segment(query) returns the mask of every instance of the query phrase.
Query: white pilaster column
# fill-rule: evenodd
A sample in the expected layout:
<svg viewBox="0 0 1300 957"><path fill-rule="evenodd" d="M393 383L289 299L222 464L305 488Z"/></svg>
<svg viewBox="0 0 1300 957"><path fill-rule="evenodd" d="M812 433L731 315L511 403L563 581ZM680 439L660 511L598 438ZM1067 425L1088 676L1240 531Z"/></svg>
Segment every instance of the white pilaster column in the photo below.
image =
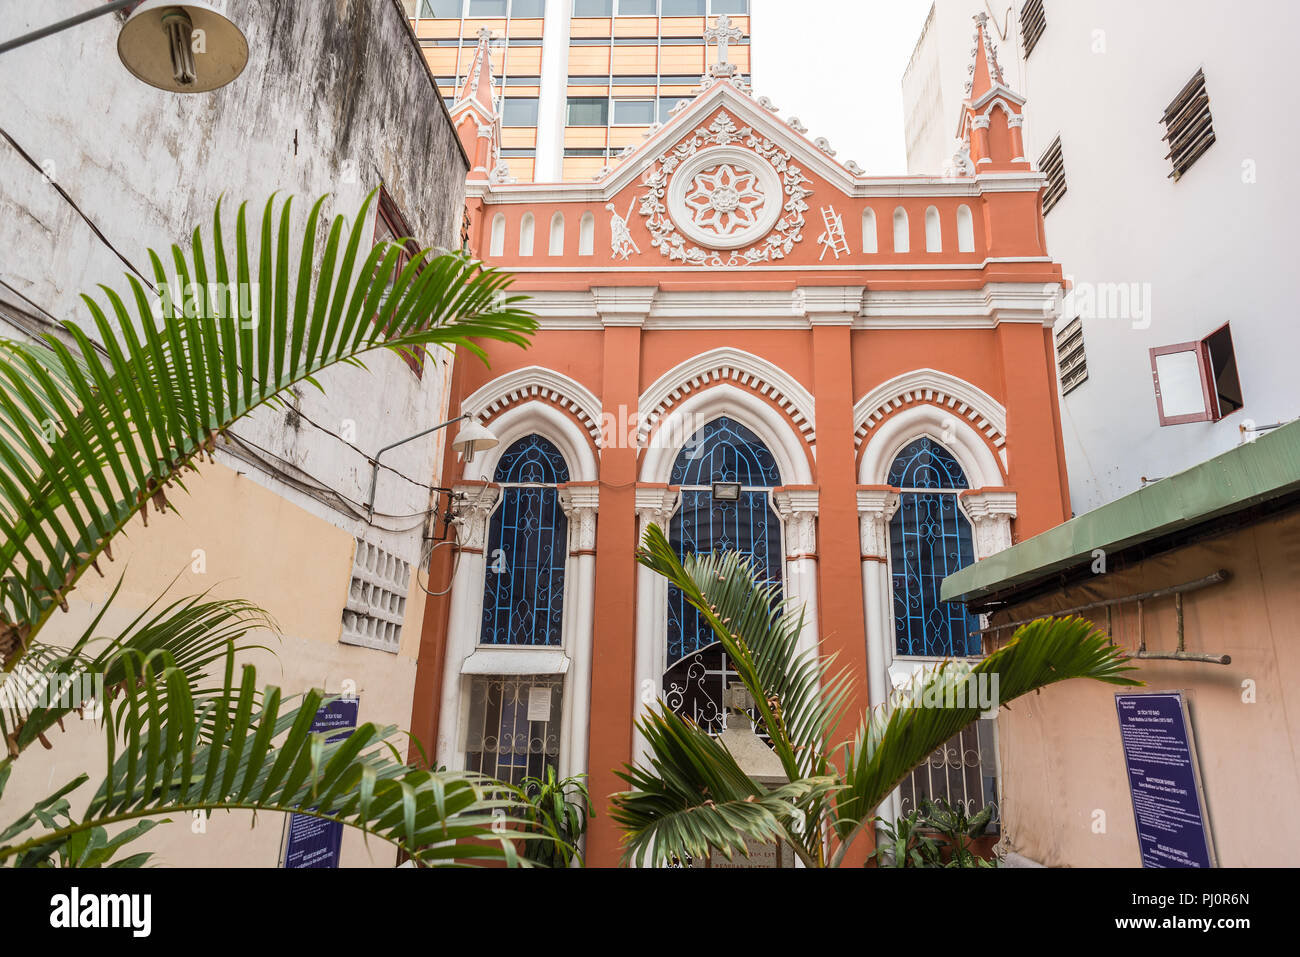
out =
<svg viewBox="0 0 1300 957"><path fill-rule="evenodd" d="M460 554L452 586L444 662L443 685L436 752L438 762L451 770L464 769L464 758L460 743L463 680L461 674L462 663L473 652L479 641L486 563L485 551L489 519L501 495L500 487L467 482L453 487L453 496L465 495L457 502L455 524Z"/></svg>
<svg viewBox="0 0 1300 957"><path fill-rule="evenodd" d="M888 561L889 545L889 524L900 503L898 493L886 488L861 489L857 491L867 640L869 700L872 709L885 702L891 688L889 668L893 658L891 592ZM893 820L898 814L896 789L880 805L877 812L883 818Z"/></svg>
<svg viewBox="0 0 1300 957"><path fill-rule="evenodd" d="M785 577L787 597L804 607L804 617L798 649L801 654L819 651L819 621L817 575L817 521L820 492L816 489L777 489L773 494L774 505L783 522L785 546Z"/></svg>
<svg viewBox="0 0 1300 957"><path fill-rule="evenodd" d="M663 577L643 567L638 567L637 580L635 716L640 719L662 694L661 680L665 653L668 583ZM638 525L638 543L643 540L647 528L651 523L659 525L666 535L680 498L678 489L664 486L636 488L635 497ZM634 759L639 760L647 754L647 745L639 731L634 730L633 751Z"/></svg>
<svg viewBox="0 0 1300 957"><path fill-rule="evenodd" d="M873 707L885 701L889 691L888 669L893 657L890 643L891 601L888 562L889 538L889 523L899 506L899 494L889 489L858 489L857 499L860 528L861 554L867 639L869 701Z"/></svg>
<svg viewBox="0 0 1300 957"><path fill-rule="evenodd" d="M586 773L589 737L594 607L596 522L600 487L593 485L569 485L559 490L559 501L568 519L568 556L566 566L563 643L566 653L572 662L565 705L560 768L562 778Z"/></svg>

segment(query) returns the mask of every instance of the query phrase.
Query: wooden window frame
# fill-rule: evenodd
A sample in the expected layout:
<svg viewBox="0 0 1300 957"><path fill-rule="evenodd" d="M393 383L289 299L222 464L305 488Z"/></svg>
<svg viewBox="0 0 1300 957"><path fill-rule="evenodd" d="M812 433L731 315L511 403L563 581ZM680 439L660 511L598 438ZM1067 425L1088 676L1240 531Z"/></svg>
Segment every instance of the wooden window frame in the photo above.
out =
<svg viewBox="0 0 1300 957"><path fill-rule="evenodd" d="M1201 422L1213 422L1221 418L1216 392L1211 385L1212 369L1205 340L1201 339L1152 348L1149 352L1160 426L1165 426ZM1167 416L1164 411L1164 405L1157 364L1158 356L1193 351L1197 356L1199 376L1204 404L1204 412Z"/></svg>
<svg viewBox="0 0 1300 957"><path fill-rule="evenodd" d="M419 245L412 237L412 231L406 219L386 189L381 185L377 207L372 246L381 241L397 242L406 249L396 266L397 274L401 272L419 250ZM422 380L425 354L423 347L417 346L413 349L414 354L403 354L402 359L418 379ZM396 239L388 239L384 234L385 230Z"/></svg>

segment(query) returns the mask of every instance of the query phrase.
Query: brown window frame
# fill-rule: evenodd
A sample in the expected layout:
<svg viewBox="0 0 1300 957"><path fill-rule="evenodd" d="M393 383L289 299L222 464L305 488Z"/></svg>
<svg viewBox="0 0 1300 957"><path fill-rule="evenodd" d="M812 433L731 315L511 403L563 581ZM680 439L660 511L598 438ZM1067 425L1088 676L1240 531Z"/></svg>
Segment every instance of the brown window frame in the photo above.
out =
<svg viewBox="0 0 1300 957"><path fill-rule="evenodd" d="M1230 322L1225 322L1200 339L1153 348L1149 350L1151 367L1160 425L1164 426L1200 422L1216 422L1245 408L1244 395L1241 407L1224 412L1220 402L1212 358L1210 352L1209 341L1225 329L1230 329ZM1194 352L1197 357L1199 374L1205 411L1183 415L1167 416L1164 411L1163 398L1156 361L1159 356L1182 352ZM1233 352L1235 364L1235 345Z"/></svg>
<svg viewBox="0 0 1300 957"><path fill-rule="evenodd" d="M372 245L376 245L381 241L395 242L406 250L397 263L395 276L401 272L419 250L419 245L412 237L412 231L406 219L395 202L385 188L381 185L379 195ZM415 346L412 354L402 354L403 360L416 376L422 380L425 354L423 347Z"/></svg>

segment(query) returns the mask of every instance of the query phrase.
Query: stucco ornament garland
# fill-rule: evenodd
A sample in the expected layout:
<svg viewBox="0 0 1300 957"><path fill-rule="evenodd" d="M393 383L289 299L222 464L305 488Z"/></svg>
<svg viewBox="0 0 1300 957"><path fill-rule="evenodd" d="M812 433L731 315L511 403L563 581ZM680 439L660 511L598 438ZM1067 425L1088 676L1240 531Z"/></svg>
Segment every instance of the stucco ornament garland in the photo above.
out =
<svg viewBox="0 0 1300 957"><path fill-rule="evenodd" d="M644 219L653 244L665 258L689 265L739 266L784 259L803 238L809 182L788 152L747 126L739 128L726 112L719 112L708 127L699 127L690 136L659 156L641 181L648 191L640 197L638 212Z"/></svg>

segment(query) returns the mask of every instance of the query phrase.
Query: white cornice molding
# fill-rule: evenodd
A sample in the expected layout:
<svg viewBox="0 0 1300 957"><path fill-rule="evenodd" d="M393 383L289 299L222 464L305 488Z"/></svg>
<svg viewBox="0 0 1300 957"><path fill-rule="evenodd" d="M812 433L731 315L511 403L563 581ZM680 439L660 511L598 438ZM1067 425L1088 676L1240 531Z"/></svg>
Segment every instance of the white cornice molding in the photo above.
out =
<svg viewBox="0 0 1300 957"><path fill-rule="evenodd" d="M600 287L595 290L534 291L525 305L538 317L542 330L597 330L608 325L633 324L649 329L730 328L743 329L809 329L817 320L845 322L850 318L854 328L993 328L1003 322L1021 322L1050 326L1055 320L1060 293L1060 283L990 283L978 289L954 290L873 291L869 286L799 287L793 290L680 290L652 292L652 287Z"/></svg>
<svg viewBox="0 0 1300 957"><path fill-rule="evenodd" d="M638 403L638 417L641 423L639 440L643 440L670 408L690 393L720 382L727 382L747 388L771 400L784 410L809 445L815 444L815 401L811 393L791 375L766 359L732 347L721 347L698 355L663 374L640 396Z"/></svg>
<svg viewBox="0 0 1300 957"><path fill-rule="evenodd" d="M599 445L602 416L602 404L596 395L575 380L556 371L539 366L528 366L505 374L483 385L461 403L460 412L481 419L490 417L513 404L533 398L547 400L572 413L595 442Z"/></svg>

